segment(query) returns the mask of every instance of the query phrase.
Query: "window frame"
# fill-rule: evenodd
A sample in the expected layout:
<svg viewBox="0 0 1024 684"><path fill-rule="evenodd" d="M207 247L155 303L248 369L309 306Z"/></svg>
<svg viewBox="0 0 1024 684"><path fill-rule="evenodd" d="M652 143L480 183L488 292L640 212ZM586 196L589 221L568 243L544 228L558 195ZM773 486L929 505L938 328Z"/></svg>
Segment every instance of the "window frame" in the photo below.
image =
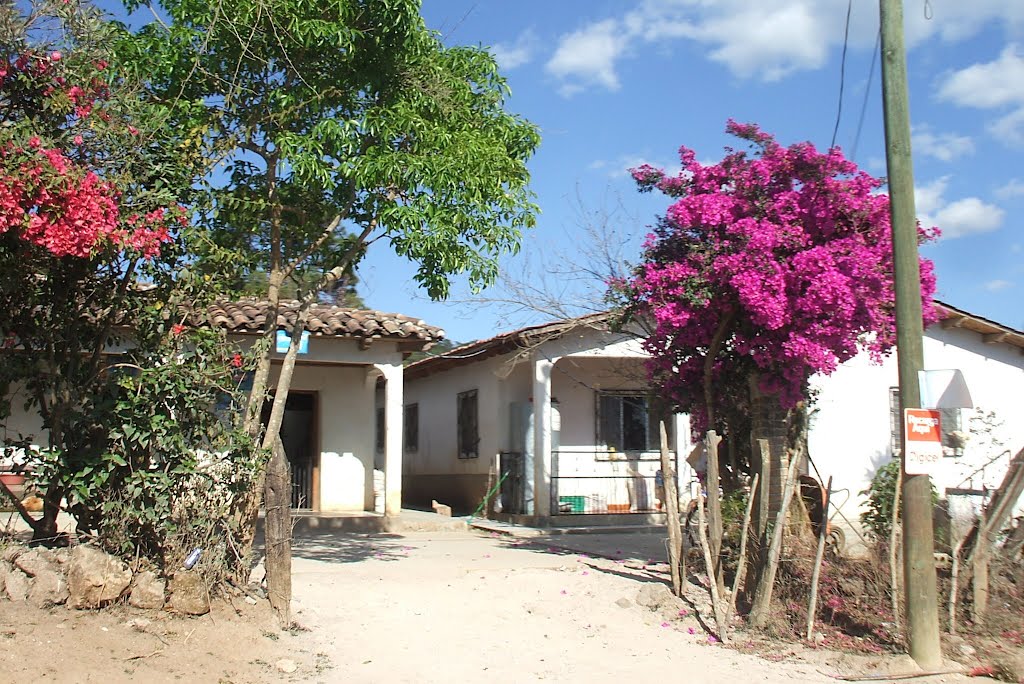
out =
<svg viewBox="0 0 1024 684"><path fill-rule="evenodd" d="M596 390L595 395L595 443L599 449L603 449L610 453L649 454L660 453L660 434L651 412L649 394L639 390ZM626 448L625 404L626 400L639 400L644 414L644 449ZM606 417L603 405L609 399L619 399L619 430L620 444L609 444L608 435L604 434ZM672 421L666 421L669 444L672 445Z"/></svg>
<svg viewBox="0 0 1024 684"><path fill-rule="evenodd" d="M413 403L406 404L403 409L403 451L413 453L418 452L419 432L419 405L417 401Z"/></svg>
<svg viewBox="0 0 1024 684"><path fill-rule="evenodd" d="M382 454L385 452L386 442L386 411L384 406L378 406L375 412L375 453Z"/></svg>
<svg viewBox="0 0 1024 684"><path fill-rule="evenodd" d="M456 399L456 425L457 457L461 460L466 460L479 458L479 445L480 441L479 422L479 398L478 389L472 389L458 393Z"/></svg>

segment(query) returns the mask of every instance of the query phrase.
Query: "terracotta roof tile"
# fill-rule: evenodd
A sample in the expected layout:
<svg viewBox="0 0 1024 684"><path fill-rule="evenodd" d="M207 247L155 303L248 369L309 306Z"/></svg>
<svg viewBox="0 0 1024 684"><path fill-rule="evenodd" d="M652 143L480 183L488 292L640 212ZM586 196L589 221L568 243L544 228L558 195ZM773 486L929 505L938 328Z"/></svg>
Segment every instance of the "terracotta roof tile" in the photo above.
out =
<svg viewBox="0 0 1024 684"><path fill-rule="evenodd" d="M444 331L419 319L398 314L346 308L327 304L313 304L305 327L314 336L368 339L411 339L432 343L444 339ZM219 301L209 305L205 317L196 316L195 324L208 324L239 333L262 333L271 307L268 301L247 299L232 302ZM298 301L283 301L280 305L277 318L277 327L290 331L297 316Z"/></svg>

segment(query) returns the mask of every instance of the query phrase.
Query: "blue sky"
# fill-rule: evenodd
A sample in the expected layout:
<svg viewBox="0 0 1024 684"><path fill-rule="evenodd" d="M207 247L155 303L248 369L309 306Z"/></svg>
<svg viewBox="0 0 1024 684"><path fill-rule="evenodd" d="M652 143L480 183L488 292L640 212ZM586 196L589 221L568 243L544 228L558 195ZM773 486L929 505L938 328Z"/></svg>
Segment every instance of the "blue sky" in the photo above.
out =
<svg viewBox="0 0 1024 684"><path fill-rule="evenodd" d="M519 0L510 3L480 0L425 0L423 12L429 26L441 32L449 44L485 45L493 49L514 92L507 107L540 125L543 143L530 165L540 214L537 228L526 235L521 254L502 263L511 279L563 288L565 302L595 296L594 281L572 284L558 266L588 248L587 216L610 216L622 256L635 262L647 226L668 206L664 198L638 195L624 169L645 162L671 168L680 144L696 149L699 160L716 161L730 140L723 133L727 118L758 123L786 144L809 139L823 150L829 146L836 123L846 4L838 0ZM1018 329L1024 328L1024 235L1018 217L1024 207L1024 3L1016 0L924 0L905 3L917 211L924 224L940 226L946 236L923 252L937 263L939 299ZM518 296L501 286L476 299L457 286L451 301L435 304L417 292L410 279L413 269L377 243L361 270L361 291L370 307L419 316L461 342L545 318L481 301ZM836 141L858 164L875 175L885 175L879 67L870 75L878 24L878 6L873 0L855 0L851 18L842 113Z"/></svg>

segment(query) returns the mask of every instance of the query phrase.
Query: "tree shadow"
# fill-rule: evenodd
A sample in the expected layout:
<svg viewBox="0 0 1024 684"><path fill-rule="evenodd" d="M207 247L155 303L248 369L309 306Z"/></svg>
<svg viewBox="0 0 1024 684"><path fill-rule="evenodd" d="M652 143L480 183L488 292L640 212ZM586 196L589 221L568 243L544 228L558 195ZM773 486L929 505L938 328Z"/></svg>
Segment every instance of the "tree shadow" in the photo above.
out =
<svg viewBox="0 0 1024 684"><path fill-rule="evenodd" d="M326 531L324 532L296 532L292 540L292 558L299 559L335 563L355 563L371 560L394 562L406 559L415 547L406 544L402 535L390 533L359 533ZM254 545L261 555L266 550L262 533L260 533Z"/></svg>

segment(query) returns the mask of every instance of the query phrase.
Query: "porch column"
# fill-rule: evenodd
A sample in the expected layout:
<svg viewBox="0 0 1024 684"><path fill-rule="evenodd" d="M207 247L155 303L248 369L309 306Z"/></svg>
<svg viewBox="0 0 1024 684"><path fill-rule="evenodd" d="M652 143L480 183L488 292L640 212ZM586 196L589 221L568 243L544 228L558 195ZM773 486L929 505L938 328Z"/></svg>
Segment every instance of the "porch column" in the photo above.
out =
<svg viewBox="0 0 1024 684"><path fill-rule="evenodd" d="M551 416L551 402L552 396L551 375L554 364L557 360L535 355L533 363L533 369L534 471L534 514L542 519L551 516L552 437Z"/></svg>
<svg viewBox="0 0 1024 684"><path fill-rule="evenodd" d="M384 502L384 512L386 516L397 516L401 513L402 493L402 453L404 377L402 364L375 364L376 368L382 372L385 381L384 392L385 426L384 455L385 459L384 468L385 483Z"/></svg>

